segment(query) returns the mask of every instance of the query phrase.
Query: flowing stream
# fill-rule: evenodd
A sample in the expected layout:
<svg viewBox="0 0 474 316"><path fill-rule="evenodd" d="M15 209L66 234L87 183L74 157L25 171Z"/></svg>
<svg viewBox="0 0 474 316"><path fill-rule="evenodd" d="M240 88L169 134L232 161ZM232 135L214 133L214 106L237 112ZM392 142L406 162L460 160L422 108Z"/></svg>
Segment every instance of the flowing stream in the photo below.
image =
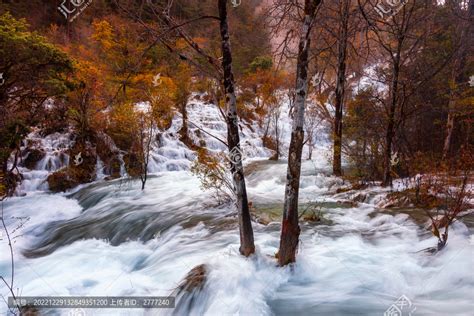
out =
<svg viewBox="0 0 474 316"><path fill-rule="evenodd" d="M166 168L150 177L143 192L138 182L120 179L111 181L100 180L63 194L52 194L39 189L39 176L27 178L23 189L28 194L10 198L3 203L4 216L14 237L15 265L15 288L24 296L169 296L193 267L205 263L209 272L205 285L191 306L177 306L176 310L162 309L135 310L127 309L83 309L86 315L382 315L404 294L410 301L413 315L472 315L474 291L474 255L473 220L471 216L452 226L447 248L434 256L419 251L436 245L436 240L415 216L419 210L380 210L375 206L385 191L380 189L369 192L363 204L340 202L343 195L333 193L342 180L327 175L329 168L324 157L325 148L319 147L314 159L303 163L300 198L302 206L309 202L318 202L323 219L319 222L301 221L301 242L294 267L278 268L274 256L278 248L281 215L287 163L257 159L247 161L246 168L248 191L254 213L271 223L253 222L257 254L247 259L238 254L239 234L235 208L231 205L213 207L213 193L200 190L200 181L187 170L169 171L180 168ZM3 235L0 244L0 274L10 279L10 258L6 240ZM45 315L72 315L69 310L44 310ZM181 162L186 153L174 152ZM7 289L2 285L0 293L8 297ZM6 306L0 302L0 313L6 313Z"/></svg>
<svg viewBox="0 0 474 316"><path fill-rule="evenodd" d="M428 256L417 251L435 244L435 239L405 213L378 213L373 205L367 202L356 207L335 203L327 188L340 180L326 176L311 162L304 162L301 186L302 200L325 202L322 208L324 220L322 224L302 223L301 244L294 268L277 268L273 257L278 248L280 224L276 221L266 225L254 223L257 254L249 260L238 255L239 239L237 221L232 207L213 207L208 205L212 200L211 193L200 191L198 180L186 171L166 172L150 178L144 193L137 182L112 181L95 183L68 194L37 193L8 200L4 203L5 217L30 217L16 246L16 285L23 295L76 295L104 296L133 295L169 295L191 268L202 263L208 264L210 273L205 287L192 310L178 310L175 314L210 315L238 314L243 315L380 315L402 295L408 296L420 315L469 315L472 311L474 284L472 230L462 223L454 224L448 247L436 256ZM248 177L249 196L257 210L266 205L281 205L284 189L285 163L260 162L254 165ZM113 315L170 314L170 310L124 310L86 310L87 315ZM3 241L0 271L8 275L9 265L6 246ZM47 313L68 315L64 309Z"/></svg>

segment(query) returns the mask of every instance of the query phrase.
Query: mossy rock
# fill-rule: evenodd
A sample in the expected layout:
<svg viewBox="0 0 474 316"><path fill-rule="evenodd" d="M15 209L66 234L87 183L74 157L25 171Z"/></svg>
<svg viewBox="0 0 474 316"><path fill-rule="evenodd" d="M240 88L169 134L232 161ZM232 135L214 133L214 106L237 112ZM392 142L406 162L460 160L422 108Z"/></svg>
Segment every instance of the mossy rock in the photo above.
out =
<svg viewBox="0 0 474 316"><path fill-rule="evenodd" d="M101 137L97 137L97 143L96 148L97 156L100 158L104 165L104 173L108 175L110 179L120 178L121 162L118 150L116 150L111 142L114 140Z"/></svg>
<svg viewBox="0 0 474 316"><path fill-rule="evenodd" d="M106 173L110 175L112 179L113 178L119 178L121 175L121 162L119 158L118 157L113 157L109 162L109 164L106 168Z"/></svg>
<svg viewBox="0 0 474 316"><path fill-rule="evenodd" d="M48 176L47 180L49 187L50 191L55 192L64 192L74 187L79 184L79 182L71 177L68 172L67 169L65 169L55 172Z"/></svg>
<svg viewBox="0 0 474 316"><path fill-rule="evenodd" d="M140 176L141 172L141 164L138 157L135 153L126 153L123 158L125 163L125 167L127 172L129 176L133 177L137 177Z"/></svg>
<svg viewBox="0 0 474 316"><path fill-rule="evenodd" d="M49 189L53 192L63 192L80 184L92 182L96 176L96 168L97 156L95 150L90 146L82 144L77 144L69 150L70 158L69 166L66 168L53 173L47 179L49 185Z"/></svg>
<svg viewBox="0 0 474 316"><path fill-rule="evenodd" d="M312 211L308 212L310 213L304 215L303 220L309 222L317 222L321 221L321 217L316 214L316 212Z"/></svg>
<svg viewBox="0 0 474 316"><path fill-rule="evenodd" d="M71 168L76 169L80 169L77 171L82 178L89 178L95 171L97 160L97 154L95 149L88 145L79 143L77 143L69 150L70 157L70 161L69 163Z"/></svg>

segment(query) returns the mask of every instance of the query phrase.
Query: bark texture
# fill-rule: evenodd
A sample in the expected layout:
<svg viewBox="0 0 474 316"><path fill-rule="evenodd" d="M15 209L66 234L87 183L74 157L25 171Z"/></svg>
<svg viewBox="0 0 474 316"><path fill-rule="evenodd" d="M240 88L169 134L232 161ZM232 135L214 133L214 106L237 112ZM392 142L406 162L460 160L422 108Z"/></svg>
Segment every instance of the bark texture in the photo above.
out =
<svg viewBox="0 0 474 316"><path fill-rule="evenodd" d="M222 43L221 49L222 51L222 65L224 77L225 100L227 111L227 115L226 119L228 136L227 137L229 153L229 159L231 163L231 171L233 175L233 182L236 194L236 200L240 231L240 253L245 256L249 256L255 252L254 240L245 182L242 161L242 152L240 148L240 141L237 117L237 111L235 89L234 78L232 68L232 58L227 13L227 0L218 0L218 5L220 21L220 31Z"/></svg>
<svg viewBox="0 0 474 316"><path fill-rule="evenodd" d="M304 10L305 14L299 43L296 80L296 92L294 104L293 119L293 124L288 159L287 179L285 191L285 198L279 251L278 258L280 267L295 262L300 230L298 219L298 206L299 186L301 167L301 159L304 140L304 115L308 86L308 71L310 40L310 35L316 9L321 0L305 0Z"/></svg>

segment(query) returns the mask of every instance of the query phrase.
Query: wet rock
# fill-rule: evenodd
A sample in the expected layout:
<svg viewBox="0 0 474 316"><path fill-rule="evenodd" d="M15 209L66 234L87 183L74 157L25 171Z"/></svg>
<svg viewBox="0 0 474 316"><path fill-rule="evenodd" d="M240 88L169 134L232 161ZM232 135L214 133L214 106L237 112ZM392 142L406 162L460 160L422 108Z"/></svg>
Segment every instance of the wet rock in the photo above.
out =
<svg viewBox="0 0 474 316"><path fill-rule="evenodd" d="M283 205L279 203L274 203L258 205L254 205L251 201L249 204L251 216L252 220L263 225L267 225L273 222L278 222L281 220Z"/></svg>
<svg viewBox="0 0 474 316"><path fill-rule="evenodd" d="M26 168L31 169L35 169L38 162L40 161L45 157L46 153L43 150L31 148L27 150L27 155L25 159L23 160L23 164Z"/></svg>
<svg viewBox="0 0 474 316"><path fill-rule="evenodd" d="M97 155L94 148L87 144L76 144L70 150L70 163L68 167L53 173L47 177L49 188L52 192L63 192L80 184L92 182L96 178L96 173L95 166L96 168Z"/></svg>
<svg viewBox="0 0 474 316"><path fill-rule="evenodd" d="M70 176L68 171L66 170L62 170L55 172L48 176L47 180L49 187L50 191L55 192L64 192L74 187L79 184L74 178Z"/></svg>
<svg viewBox="0 0 474 316"><path fill-rule="evenodd" d="M359 183L354 183L350 185L352 186L339 187L336 191L336 194L340 193L344 193L355 190L362 190L368 187L368 185L367 184Z"/></svg>
<svg viewBox="0 0 474 316"><path fill-rule="evenodd" d="M200 291L204 286L206 282L208 272L205 263L197 266L190 270L184 279L180 284L178 288L178 294L183 292L187 292Z"/></svg>
<svg viewBox="0 0 474 316"><path fill-rule="evenodd" d="M40 316L39 310L35 307L33 306L27 305L21 307L20 315L23 316Z"/></svg>
<svg viewBox="0 0 474 316"><path fill-rule="evenodd" d="M351 199L352 199L352 201L356 202L360 202L362 203L366 201L367 197L367 195L363 193L358 193L354 195L353 195Z"/></svg>
<svg viewBox="0 0 474 316"><path fill-rule="evenodd" d="M341 187L336 189L336 194L343 193L345 193L350 191L353 189L350 187Z"/></svg>
<svg viewBox="0 0 474 316"><path fill-rule="evenodd" d="M317 222L321 221L321 217L316 214L316 212L312 211L308 214L304 215L303 220L310 222Z"/></svg>
<svg viewBox="0 0 474 316"><path fill-rule="evenodd" d="M172 315L189 315L191 311L196 312L196 315L203 315L205 310L204 310L208 296L206 296L203 290L208 277L208 269L206 265L202 264L193 268L186 276L175 291L170 295L176 297L176 307L173 311Z"/></svg>
<svg viewBox="0 0 474 316"><path fill-rule="evenodd" d="M358 203L354 201L342 200L344 201L338 201L337 204L339 207L350 208L357 207Z"/></svg>
<svg viewBox="0 0 474 316"><path fill-rule="evenodd" d="M123 156L124 161L126 170L128 174L132 177L137 177L141 175L142 170L142 166L139 159L138 155L134 153L128 153Z"/></svg>
<svg viewBox="0 0 474 316"><path fill-rule="evenodd" d="M422 193L418 192L414 189L408 189L408 190L392 192L387 195L385 199L378 203L377 206L383 208L397 208L416 207L425 209L429 209L441 207L443 203L442 199L436 197L436 196L426 193Z"/></svg>
<svg viewBox="0 0 474 316"><path fill-rule="evenodd" d="M276 152L268 159L270 160L277 161L279 156Z"/></svg>
<svg viewBox="0 0 474 316"><path fill-rule="evenodd" d="M265 213L261 214L257 214L253 212L251 212L251 214L252 220L253 220L258 223L266 226L266 225L270 224L273 220L272 219L269 215Z"/></svg>
<svg viewBox="0 0 474 316"><path fill-rule="evenodd" d="M122 162L120 156L120 152L111 138L107 135L103 134L99 134L97 138L97 143L96 147L97 155L100 158L104 165L104 174L108 175L107 179L115 179L120 177L121 168Z"/></svg>

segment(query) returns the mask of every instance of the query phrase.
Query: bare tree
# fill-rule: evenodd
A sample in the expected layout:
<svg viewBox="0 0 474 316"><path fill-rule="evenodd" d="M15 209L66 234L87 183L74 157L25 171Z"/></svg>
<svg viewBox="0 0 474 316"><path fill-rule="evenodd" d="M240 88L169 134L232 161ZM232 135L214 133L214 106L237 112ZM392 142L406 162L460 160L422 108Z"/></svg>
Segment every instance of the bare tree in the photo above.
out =
<svg viewBox="0 0 474 316"><path fill-rule="evenodd" d="M173 1L169 0L164 3L157 3L147 2L148 6L159 22L160 30L153 29L137 15L121 5L121 9L140 21L142 25L157 38L152 45L160 43L179 58L203 73L222 82L224 86L226 110L225 118L227 125L227 143L231 165L231 171L233 179L239 221L241 246L240 251L245 257L254 253L255 248L243 168L238 123L234 78L232 68L232 53L230 43L230 37L228 21L227 0L218 0L217 5L219 16L207 15L198 17L179 23L171 14ZM185 31L184 27L195 22L204 20L218 21L221 38L221 44L222 61L212 56ZM176 37L180 38L195 55L175 49L172 40Z"/></svg>
<svg viewBox="0 0 474 316"><path fill-rule="evenodd" d="M6 225L4 218L3 200L2 198L1 202L1 219L2 227L5 232L7 238L10 254L10 258L11 278L10 283L7 282L4 276L0 276L0 278L5 285L12 297L15 302L15 308L8 307L9 310L13 315L17 315L17 311L21 311L21 308L17 301L16 296L14 290L14 285L15 267L14 256L13 251L12 238ZM8 306L8 303L3 296L2 297L7 305Z"/></svg>
<svg viewBox="0 0 474 316"><path fill-rule="evenodd" d="M288 159L287 181L285 191L285 197L282 224L280 243L278 258L280 267L296 261L296 252L299 239L300 231L298 220L298 207L299 185L301 169L301 159L304 140L304 113L306 102L308 87L308 72L310 41L310 36L317 9L322 0L305 0L304 5L304 19L302 24L298 50L295 97L293 115L293 124Z"/></svg>
<svg viewBox="0 0 474 316"><path fill-rule="evenodd" d="M382 54L382 62L389 65L389 73L387 76L388 93L387 100L381 100L385 107L387 112L385 133L383 185L388 186L392 184L392 158L395 137L397 129L400 125L403 116L400 114L404 105L407 101L405 89L408 89L407 84L402 77L405 65L409 61L411 57L420 47L422 43L422 39L427 37L429 23L426 23L431 12L425 5L427 1L421 0L413 0L409 2L399 2L395 3L397 6L384 11L380 11L380 6L376 6L377 3L369 0L363 4L358 0L359 7L364 18ZM427 25L423 28L416 27L423 23Z"/></svg>
<svg viewBox="0 0 474 316"><path fill-rule="evenodd" d="M318 110L319 106L313 103L310 103L306 111L304 127L306 136L305 144L307 144L308 150L308 155L307 159L310 160L312 159L312 153L314 148L317 128L320 126L322 119L319 114Z"/></svg>
<svg viewBox="0 0 474 316"><path fill-rule="evenodd" d="M435 207L435 212L425 211L431 222L431 231L438 240L437 251L441 250L447 245L449 229L452 224L468 213L465 213L473 206L469 203L473 196L469 181L474 159L472 148L467 147L462 150L456 160L448 165L440 164L434 172L417 177L416 188L416 192L417 200L429 205Z"/></svg>
<svg viewBox="0 0 474 316"><path fill-rule="evenodd" d="M138 154L140 166L140 179L142 184L141 189L144 190L148 177L148 168L152 144L154 128L154 124L151 113L140 113L138 117L139 139L139 143Z"/></svg>
<svg viewBox="0 0 474 316"><path fill-rule="evenodd" d="M359 79L360 75L361 62L366 58L362 53L367 54L365 47L367 41L363 37L365 30L363 23L359 23L361 19L360 11L354 0L339 0L325 3L321 8L320 16L315 23L319 30L313 34L312 39L315 43L311 51L315 66L317 70L311 81L315 89L309 93L315 97L320 108L320 116L332 124L333 158L333 175L342 176L342 167L341 163L343 147L343 115L349 87Z"/></svg>
<svg viewBox="0 0 474 316"><path fill-rule="evenodd" d="M450 87L448 106L448 114L446 126L446 136L444 141L443 154L443 160L447 159L451 145L451 141L454 128L455 118L455 106L457 97L457 93L456 89L461 85L467 82L467 78L462 71L466 64L466 62L472 42L473 19L474 5L474 1L470 0L466 5L468 6L468 10L463 10L462 8L463 4L456 1L451 0L446 2L447 4L453 12L454 20L457 20L457 24L455 28L455 34L451 35L455 38L456 34L459 34L457 48L452 59L451 72L451 80L455 87L454 88ZM464 15L463 11L468 11Z"/></svg>

